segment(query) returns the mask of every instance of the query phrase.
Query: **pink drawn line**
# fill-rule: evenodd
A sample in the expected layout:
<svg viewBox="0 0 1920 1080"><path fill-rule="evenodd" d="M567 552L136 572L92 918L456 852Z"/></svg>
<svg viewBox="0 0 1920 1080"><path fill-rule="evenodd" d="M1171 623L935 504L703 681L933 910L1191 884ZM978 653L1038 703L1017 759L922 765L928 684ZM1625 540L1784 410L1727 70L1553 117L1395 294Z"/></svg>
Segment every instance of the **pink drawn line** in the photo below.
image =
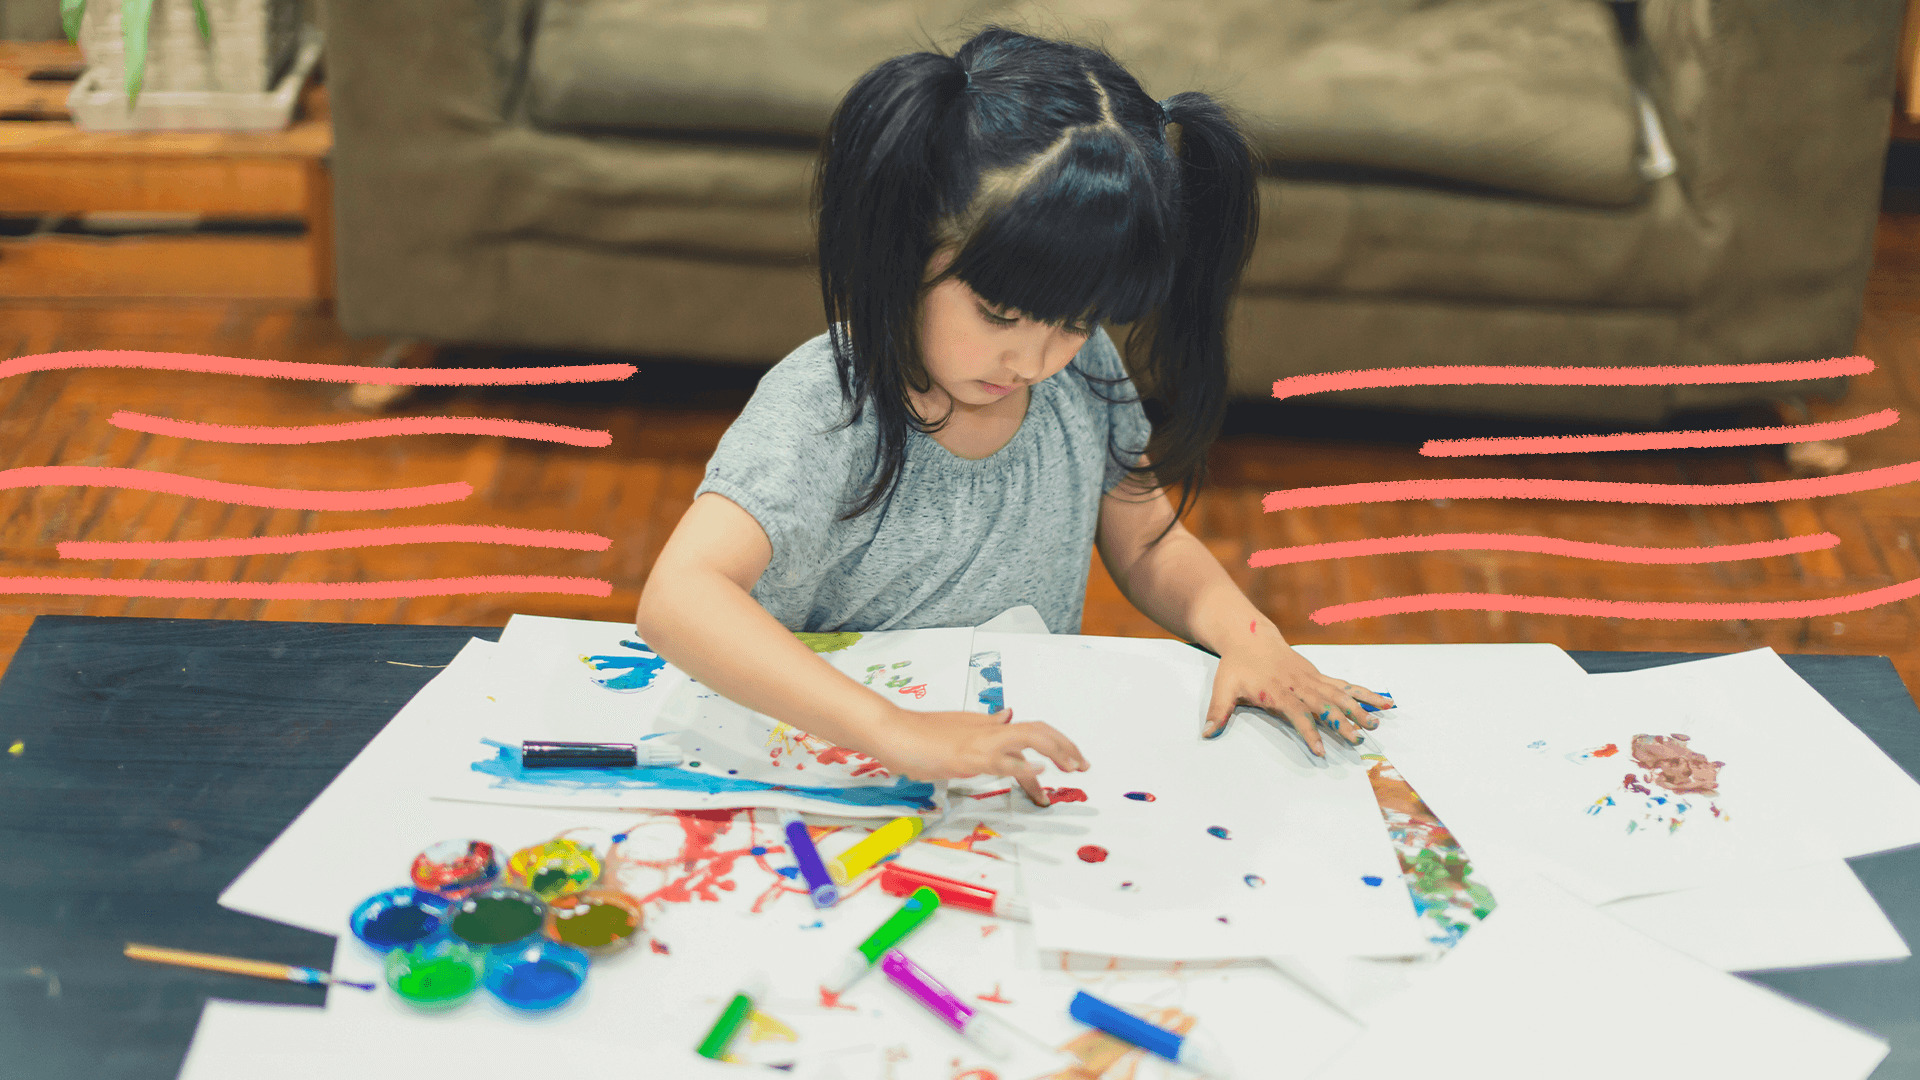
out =
<svg viewBox="0 0 1920 1080"><path fill-rule="evenodd" d="M611 444L609 431L516 420L450 416L409 417L302 426L253 426L225 425L179 420L123 410L113 413L108 424L122 429L210 442L284 445L347 441L380 437L425 434L489 435L536 440L587 447L603 447Z"/></svg>
<svg viewBox="0 0 1920 1080"><path fill-rule="evenodd" d="M0 362L0 378L37 371L95 368L126 368L209 373L364 384L432 386L530 385L624 380L638 371L630 364L609 364L539 367L425 368L393 368L232 358L179 353L121 350L84 350L24 356Z"/></svg>
<svg viewBox="0 0 1920 1080"><path fill-rule="evenodd" d="M61 559L123 559L204 558L287 553L426 543L461 542L597 551L609 550L610 538L594 534L497 526L461 525L425 525L192 541L67 541L56 545Z"/></svg>
<svg viewBox="0 0 1920 1080"><path fill-rule="evenodd" d="M1428 499L1535 499L1675 505L1722 505L1820 497L1894 486L1920 480L1920 461L1839 475L1779 481L1712 485L1670 484L1511 478L1469 478L1391 481L1322 486L1270 492L1262 499L1265 512L1311 507Z"/></svg>
<svg viewBox="0 0 1920 1080"><path fill-rule="evenodd" d="M611 594L611 583L601 579L543 576L483 576L359 582L270 582L192 581L62 577L0 577L0 594L135 597L188 599L335 600L388 599L427 596L503 593L545 593L605 597Z"/></svg>
<svg viewBox="0 0 1920 1080"><path fill-rule="evenodd" d="M1307 374L1283 378L1273 383L1273 396L1278 399L1345 390L1414 386L1464 385L1611 386L1692 385L1789 381L1863 374L1874 370L1874 363L1864 355L1820 360L1720 365L1676 365L1633 367L1585 366L1566 367L1509 365L1420 366Z"/></svg>
<svg viewBox="0 0 1920 1080"><path fill-rule="evenodd" d="M1887 427L1898 422L1898 411L1891 408L1853 419L1799 425L1730 429L1596 435L1428 440L1419 450L1421 457L1459 457L1510 454L1580 453L1764 445L1842 438Z"/></svg>
<svg viewBox="0 0 1920 1080"><path fill-rule="evenodd" d="M1609 562L1643 564L1696 564L1790 555L1836 547L1841 541L1834 533L1829 532L1740 544L1671 548L1627 546L1519 534L1457 533L1400 536L1325 543L1261 550L1249 557L1248 567L1256 568L1371 555L1416 552L1477 550L1527 552Z"/></svg>
<svg viewBox="0 0 1920 1080"><path fill-rule="evenodd" d="M255 486L208 480L151 470L100 466L33 466L0 471L0 490L40 486L97 486L150 491L261 507L318 510L370 510L403 508L460 501L472 495L472 486L462 481L416 487L366 490L322 491Z"/></svg>
<svg viewBox="0 0 1920 1080"><path fill-rule="evenodd" d="M1839 596L1808 600L1737 602L1646 602L1478 593L1434 593L1389 597L1321 608L1311 613L1311 620L1322 625L1380 616L1442 610L1491 611L1535 614L1687 621L1824 617L1850 613L1920 596L1920 578L1885 587Z"/></svg>

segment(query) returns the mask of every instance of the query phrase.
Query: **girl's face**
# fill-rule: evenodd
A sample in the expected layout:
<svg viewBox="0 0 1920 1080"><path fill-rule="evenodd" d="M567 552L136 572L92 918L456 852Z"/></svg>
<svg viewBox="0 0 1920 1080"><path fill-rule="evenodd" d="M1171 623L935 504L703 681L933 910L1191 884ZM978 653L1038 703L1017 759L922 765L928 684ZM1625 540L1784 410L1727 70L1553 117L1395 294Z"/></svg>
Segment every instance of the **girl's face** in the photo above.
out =
<svg viewBox="0 0 1920 1080"><path fill-rule="evenodd" d="M958 278L949 278L928 290L921 303L918 328L924 364L936 390L930 403L936 416L947 409L938 392L944 392L954 411L1024 411L1027 388L1062 371L1087 341L1092 329L1038 322L1016 311L995 309ZM929 264L928 277L936 276L952 261L952 254L942 251Z"/></svg>

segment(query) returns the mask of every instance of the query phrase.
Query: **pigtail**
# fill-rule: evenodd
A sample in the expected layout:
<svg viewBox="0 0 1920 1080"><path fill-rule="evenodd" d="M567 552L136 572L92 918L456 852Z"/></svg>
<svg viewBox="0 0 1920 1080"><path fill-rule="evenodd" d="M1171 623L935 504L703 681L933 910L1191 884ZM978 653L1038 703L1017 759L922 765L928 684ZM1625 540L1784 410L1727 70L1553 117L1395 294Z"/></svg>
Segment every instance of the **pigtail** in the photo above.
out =
<svg viewBox="0 0 1920 1080"><path fill-rule="evenodd" d="M1226 321L1232 297L1253 250L1258 228L1257 174L1251 150L1227 110L1205 93L1186 91L1163 103L1167 119L1177 126L1179 234L1167 301L1155 313L1137 323L1129 335L1128 354L1142 359L1155 430L1146 453L1147 466L1132 467L1133 478L1161 489L1179 486L1175 521L1191 507L1205 474L1207 454L1222 425L1227 399Z"/></svg>
<svg viewBox="0 0 1920 1080"><path fill-rule="evenodd" d="M933 156L944 126L957 121L952 107L968 83L966 71L952 57L923 51L890 59L861 77L834 112L815 178L813 199L818 231L819 274L836 370L850 412L841 427L857 422L866 408L874 409L878 439L869 485L841 517L850 520L889 495L903 465L909 431L932 429L912 408L910 393L931 387L917 344L917 314L924 270L933 253L932 224L943 209Z"/></svg>

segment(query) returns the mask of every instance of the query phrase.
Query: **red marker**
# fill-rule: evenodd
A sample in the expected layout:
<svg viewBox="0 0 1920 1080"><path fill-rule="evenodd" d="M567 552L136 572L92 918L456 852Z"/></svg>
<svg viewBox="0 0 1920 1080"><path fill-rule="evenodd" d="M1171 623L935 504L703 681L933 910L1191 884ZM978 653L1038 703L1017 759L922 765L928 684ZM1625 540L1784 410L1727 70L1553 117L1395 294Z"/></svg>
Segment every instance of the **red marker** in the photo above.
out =
<svg viewBox="0 0 1920 1080"><path fill-rule="evenodd" d="M1026 905L1017 900L1002 897L996 890L900 865L896 862L883 865L880 876L880 885L884 892L897 896L907 896L920 887L928 888L938 895L942 905L1020 921L1030 921L1030 912Z"/></svg>

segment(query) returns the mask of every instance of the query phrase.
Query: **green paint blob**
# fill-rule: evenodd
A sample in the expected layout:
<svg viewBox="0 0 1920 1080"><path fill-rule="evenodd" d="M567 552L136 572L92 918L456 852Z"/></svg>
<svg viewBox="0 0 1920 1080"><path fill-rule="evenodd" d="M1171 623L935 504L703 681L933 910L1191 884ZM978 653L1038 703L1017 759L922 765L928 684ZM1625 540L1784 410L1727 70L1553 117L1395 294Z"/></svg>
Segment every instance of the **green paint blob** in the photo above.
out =
<svg viewBox="0 0 1920 1080"><path fill-rule="evenodd" d="M472 963L457 957L441 957L412 966L392 983L394 990L407 1000L422 1004L445 1004L462 998L471 992L479 981L479 975Z"/></svg>
<svg viewBox="0 0 1920 1080"><path fill-rule="evenodd" d="M614 903L587 904L574 915L554 921L555 933L563 943L586 948L602 947L629 936L638 928L632 914Z"/></svg>
<svg viewBox="0 0 1920 1080"><path fill-rule="evenodd" d="M536 873L530 883L531 890L545 898L550 898L563 894L573 883L573 876L562 866L548 866Z"/></svg>
<svg viewBox="0 0 1920 1080"><path fill-rule="evenodd" d="M860 641L863 635L857 632L838 632L828 633L798 632L794 635L816 653L829 653L846 649Z"/></svg>
<svg viewBox="0 0 1920 1080"><path fill-rule="evenodd" d="M533 933L540 925L544 916L534 906L517 897L483 896L468 900L449 925L452 932L461 939L479 945L500 945L520 940Z"/></svg>

